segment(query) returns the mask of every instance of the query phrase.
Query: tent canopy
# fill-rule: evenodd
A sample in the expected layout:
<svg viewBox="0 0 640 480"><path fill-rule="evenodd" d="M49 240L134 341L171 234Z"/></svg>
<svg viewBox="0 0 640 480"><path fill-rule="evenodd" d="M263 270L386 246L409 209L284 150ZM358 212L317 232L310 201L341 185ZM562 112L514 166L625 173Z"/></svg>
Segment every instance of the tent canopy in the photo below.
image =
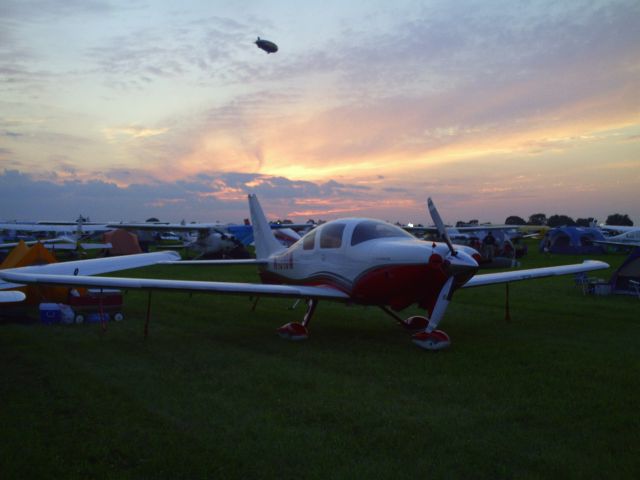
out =
<svg viewBox="0 0 640 480"><path fill-rule="evenodd" d="M104 234L104 239L105 243L109 243L113 246L108 251L108 255L111 256L127 255L132 254L143 253L136 235L123 229L115 229Z"/></svg>
<svg viewBox="0 0 640 480"><path fill-rule="evenodd" d="M614 272L610 281L612 290L615 293L630 294L636 294L635 290L630 283L630 279L640 283L640 247L633 250L629 256L615 272Z"/></svg>
<svg viewBox="0 0 640 480"><path fill-rule="evenodd" d="M606 252L602 245L595 244L593 240L604 240L604 237L598 229L583 227L558 227L548 231L540 244L540 251L547 249L550 253L571 254L602 254Z"/></svg>
<svg viewBox="0 0 640 480"><path fill-rule="evenodd" d="M39 242L30 247L25 244L22 240L18 245L12 249L9 254L0 265L0 269L15 268L20 267L53 263L57 263L56 257ZM29 305L36 305L43 301L48 302L66 302L68 296L69 288L65 287L45 286L40 286L32 285L22 287L16 290L22 291L26 296L25 303Z"/></svg>

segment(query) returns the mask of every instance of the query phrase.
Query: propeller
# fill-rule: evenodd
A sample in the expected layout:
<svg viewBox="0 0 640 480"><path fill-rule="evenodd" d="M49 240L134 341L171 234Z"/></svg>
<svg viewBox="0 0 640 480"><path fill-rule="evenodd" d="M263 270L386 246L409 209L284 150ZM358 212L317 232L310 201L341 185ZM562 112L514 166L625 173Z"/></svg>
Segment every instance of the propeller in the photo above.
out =
<svg viewBox="0 0 640 480"><path fill-rule="evenodd" d="M434 203L430 197L428 199L428 207L430 214L441 237L442 237L449 248L452 256L456 256L457 252L454 248L445 226L436 208Z"/></svg>
<svg viewBox="0 0 640 480"><path fill-rule="evenodd" d="M430 316L428 325L426 329L427 334L434 331L437 327L447 308L451 299L451 291L453 286L454 276L450 276L440 292L438 299Z"/></svg>

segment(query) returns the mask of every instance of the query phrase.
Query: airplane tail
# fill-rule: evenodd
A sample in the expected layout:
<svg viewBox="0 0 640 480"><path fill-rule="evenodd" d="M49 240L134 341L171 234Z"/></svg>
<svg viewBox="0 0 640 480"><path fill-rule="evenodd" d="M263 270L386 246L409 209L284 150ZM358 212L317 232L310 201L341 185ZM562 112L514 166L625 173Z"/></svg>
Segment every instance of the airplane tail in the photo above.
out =
<svg viewBox="0 0 640 480"><path fill-rule="evenodd" d="M275 237L260 205L257 198L253 193L248 196L256 253L257 259L265 259L274 253L285 250L285 247L279 243Z"/></svg>

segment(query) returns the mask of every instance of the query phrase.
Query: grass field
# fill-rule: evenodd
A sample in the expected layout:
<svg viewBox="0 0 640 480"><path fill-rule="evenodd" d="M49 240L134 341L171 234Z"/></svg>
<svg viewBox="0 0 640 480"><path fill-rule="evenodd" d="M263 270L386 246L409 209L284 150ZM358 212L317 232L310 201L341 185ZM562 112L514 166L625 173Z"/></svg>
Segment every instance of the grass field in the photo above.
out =
<svg viewBox="0 0 640 480"><path fill-rule="evenodd" d="M291 312L289 299L262 299L253 313L248 298L171 293L153 294L150 338L143 338L147 293L130 291L126 296L126 319L102 332L98 324L67 326L7 323L0 325L0 478L466 478L640 478L640 300L634 297L584 297L571 276L511 284L511 323L504 320L504 285L457 291L441 326L452 337L452 348L438 353L423 352L411 344L409 335L378 309L320 302L307 343L289 343L275 336L277 326L303 317L302 306ZM254 268L152 267L137 273L142 276L258 281ZM532 252L523 261L524 268L583 260L579 257L545 256ZM601 258L616 267L625 256L607 255ZM608 279L609 271L595 272L597 276Z"/></svg>

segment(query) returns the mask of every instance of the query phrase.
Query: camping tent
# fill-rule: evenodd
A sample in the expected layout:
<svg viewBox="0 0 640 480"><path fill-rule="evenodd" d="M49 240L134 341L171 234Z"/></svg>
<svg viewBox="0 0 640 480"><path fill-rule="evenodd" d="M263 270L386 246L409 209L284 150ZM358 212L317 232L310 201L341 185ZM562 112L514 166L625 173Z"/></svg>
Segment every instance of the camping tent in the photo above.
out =
<svg viewBox="0 0 640 480"><path fill-rule="evenodd" d="M30 247L25 244L23 240L13 249L0 265L0 269L14 268L35 265L40 265L58 262L55 256L40 243L37 243ZM67 287L39 286L33 285L23 287L16 289L25 293L26 297L25 303L29 305L36 305L43 301L48 302L66 302L69 290Z"/></svg>
<svg viewBox="0 0 640 480"><path fill-rule="evenodd" d="M109 243L113 246L107 251L107 256L115 256L142 253L142 251L136 235L123 229L115 229L104 234L104 243Z"/></svg>
<svg viewBox="0 0 640 480"><path fill-rule="evenodd" d="M610 281L612 293L631 294L637 295L638 293L632 282L640 282L640 247L633 250L629 256L615 272L614 272Z"/></svg>
<svg viewBox="0 0 640 480"><path fill-rule="evenodd" d="M594 240L605 240L602 234L598 229L583 227L558 227L548 231L540 244L540 251L547 249L550 253L571 254L601 254L605 253L604 247L597 244L593 244Z"/></svg>

